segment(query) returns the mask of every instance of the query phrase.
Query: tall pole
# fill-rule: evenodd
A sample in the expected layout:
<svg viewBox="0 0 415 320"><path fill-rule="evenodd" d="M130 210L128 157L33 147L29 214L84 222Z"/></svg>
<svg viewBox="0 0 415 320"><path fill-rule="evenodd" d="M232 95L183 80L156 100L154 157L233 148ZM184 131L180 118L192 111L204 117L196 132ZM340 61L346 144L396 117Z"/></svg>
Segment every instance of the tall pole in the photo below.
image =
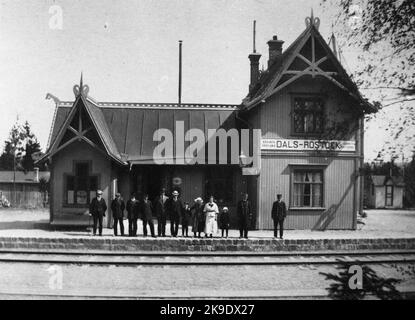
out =
<svg viewBox="0 0 415 320"><path fill-rule="evenodd" d="M254 20L253 23L253 53L256 53L256 20Z"/></svg>
<svg viewBox="0 0 415 320"><path fill-rule="evenodd" d="M16 183L15 185L16 177L16 147L14 147L13 152L13 202L14 202L13 204L16 208Z"/></svg>
<svg viewBox="0 0 415 320"><path fill-rule="evenodd" d="M182 85L182 40L179 40L179 78L178 95L178 102L179 108L181 105Z"/></svg>

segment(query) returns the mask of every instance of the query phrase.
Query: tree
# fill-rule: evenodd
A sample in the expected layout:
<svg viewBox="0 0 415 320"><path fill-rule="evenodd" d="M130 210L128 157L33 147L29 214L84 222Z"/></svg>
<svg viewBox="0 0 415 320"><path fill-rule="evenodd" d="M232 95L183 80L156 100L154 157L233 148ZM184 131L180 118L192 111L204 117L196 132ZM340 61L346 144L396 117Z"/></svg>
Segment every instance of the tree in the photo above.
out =
<svg viewBox="0 0 415 320"><path fill-rule="evenodd" d="M25 149L24 151L25 153L22 159L22 167L23 167L25 171L31 171L35 168L34 161L32 155L41 151L40 143L38 141L36 137L32 131L30 126L27 120L23 126Z"/></svg>
<svg viewBox="0 0 415 320"><path fill-rule="evenodd" d="M38 153L41 149L40 144L32 131L28 122L26 121L23 126L16 122L12 127L9 136L5 143L3 152L0 157L0 170L7 170L11 171L13 170L30 171L34 169L34 161L32 157L33 153Z"/></svg>
<svg viewBox="0 0 415 320"><path fill-rule="evenodd" d="M23 143L24 136L23 131L21 126L16 122L12 127L8 138L5 142L4 150L0 158L0 170L8 170L10 171L15 170L21 170L22 168L21 163L24 150Z"/></svg>
<svg viewBox="0 0 415 320"><path fill-rule="evenodd" d="M415 61L415 12L415 0L400 0L396 1L384 0L322 0L322 4L333 12L333 30L337 37L339 46L358 52L356 69L352 72L352 77L364 94L382 108L381 112L368 117L369 122L378 118L387 124L384 129L389 132L390 137L383 149L393 155L402 152L408 144L415 144L415 133L412 128L415 124L415 75L414 71ZM412 151L407 148L406 152Z"/></svg>

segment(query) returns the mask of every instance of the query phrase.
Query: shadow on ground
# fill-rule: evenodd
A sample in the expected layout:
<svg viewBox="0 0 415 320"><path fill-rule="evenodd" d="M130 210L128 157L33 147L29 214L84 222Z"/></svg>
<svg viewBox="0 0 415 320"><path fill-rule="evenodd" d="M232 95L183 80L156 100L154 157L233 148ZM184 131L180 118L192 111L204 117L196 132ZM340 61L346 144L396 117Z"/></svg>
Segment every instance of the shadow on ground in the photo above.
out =
<svg viewBox="0 0 415 320"><path fill-rule="evenodd" d="M49 221L45 220L40 220L38 221L12 221L0 222L0 230L14 230L19 229L23 230L28 229L33 229L50 230L49 223Z"/></svg>
<svg viewBox="0 0 415 320"><path fill-rule="evenodd" d="M88 227L82 226L54 226L50 224L48 220L40 220L34 221L32 220L28 221L20 220L15 221L10 221L0 222L0 230L29 230L54 231L79 232L81 231L87 233L88 231ZM70 235L70 233L67 234Z"/></svg>
<svg viewBox="0 0 415 320"><path fill-rule="evenodd" d="M405 298L396 288L396 285L402 281L394 278L383 278L377 274L374 270L367 266L360 266L362 269L362 289L351 289L350 282L355 272L350 272L352 266L356 266L356 263L345 263L339 259L339 265L335 268L339 270L338 274L330 273L324 273L320 272L321 275L325 276L327 280L332 281L331 285L327 288L329 297L333 299L344 300L359 300L367 298L376 298L384 300L400 300Z"/></svg>

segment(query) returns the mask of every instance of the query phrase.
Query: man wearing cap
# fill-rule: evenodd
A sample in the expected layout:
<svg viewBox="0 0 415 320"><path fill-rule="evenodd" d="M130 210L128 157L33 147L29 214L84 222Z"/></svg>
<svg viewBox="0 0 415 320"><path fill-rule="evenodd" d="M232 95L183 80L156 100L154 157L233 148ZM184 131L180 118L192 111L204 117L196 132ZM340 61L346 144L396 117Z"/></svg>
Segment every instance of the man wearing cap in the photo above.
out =
<svg viewBox="0 0 415 320"><path fill-rule="evenodd" d="M281 194L277 194L277 199L278 200L273 203L272 212L272 218L274 222L274 237L276 238L278 237L277 235L278 227L279 225L280 234L280 238L283 239L283 224L287 214L286 206L285 202L280 199L282 199L282 195Z"/></svg>
<svg viewBox="0 0 415 320"><path fill-rule="evenodd" d="M167 216L166 203L169 198L166 196L165 192L165 188L162 188L159 195L154 202L153 206L154 208L154 212L156 216L157 220L157 228L158 236L161 237L165 237L165 233Z"/></svg>
<svg viewBox="0 0 415 320"><path fill-rule="evenodd" d="M180 199L179 198L179 193L176 189L172 194L172 197L169 201L168 205L168 209L170 217L170 224L171 236L173 237L177 237L178 231L179 222L184 208L182 203Z"/></svg>
<svg viewBox="0 0 415 320"><path fill-rule="evenodd" d="M101 190L97 190L96 195L96 196L91 202L89 210L90 214L93 218L93 234L95 237L96 233L97 226L98 224L99 231L99 235L102 236L103 217L105 217L105 213L107 209L107 206L105 201L102 196L103 192Z"/></svg>
<svg viewBox="0 0 415 320"><path fill-rule="evenodd" d="M242 199L238 202L237 207L237 214L239 222L240 238L244 238L247 239L248 237L248 230L253 216L251 208L251 205L248 199L248 195L247 193L243 193L242 195Z"/></svg>
<svg viewBox="0 0 415 320"><path fill-rule="evenodd" d="M124 228L123 221L125 206L124 200L121 198L121 194L120 193L116 193L116 198L112 200L111 207L114 223L114 235L117 236L118 234L118 223L120 227L121 236L124 236Z"/></svg>
<svg viewBox="0 0 415 320"><path fill-rule="evenodd" d="M129 223L129 236L136 236L137 234L137 221L139 217L139 210L140 212L139 202L136 198L136 197L135 193L132 193L130 198L127 202L126 206Z"/></svg>

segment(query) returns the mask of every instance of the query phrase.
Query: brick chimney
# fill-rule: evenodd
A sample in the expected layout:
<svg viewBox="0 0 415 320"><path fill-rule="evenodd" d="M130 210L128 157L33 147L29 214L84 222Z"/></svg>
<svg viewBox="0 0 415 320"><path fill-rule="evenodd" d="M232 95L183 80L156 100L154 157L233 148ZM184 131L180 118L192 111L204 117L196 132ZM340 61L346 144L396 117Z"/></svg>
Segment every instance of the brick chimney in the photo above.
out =
<svg viewBox="0 0 415 320"><path fill-rule="evenodd" d="M254 88L258 81L259 77L259 62L261 55L261 54L255 52L251 54L248 57L250 61L250 80L249 91L251 91L253 87Z"/></svg>
<svg viewBox="0 0 415 320"><path fill-rule="evenodd" d="M269 47L269 54L268 67L270 67L282 54L282 46L284 42L284 41L278 39L276 35L274 35L272 40L271 40L267 42Z"/></svg>

